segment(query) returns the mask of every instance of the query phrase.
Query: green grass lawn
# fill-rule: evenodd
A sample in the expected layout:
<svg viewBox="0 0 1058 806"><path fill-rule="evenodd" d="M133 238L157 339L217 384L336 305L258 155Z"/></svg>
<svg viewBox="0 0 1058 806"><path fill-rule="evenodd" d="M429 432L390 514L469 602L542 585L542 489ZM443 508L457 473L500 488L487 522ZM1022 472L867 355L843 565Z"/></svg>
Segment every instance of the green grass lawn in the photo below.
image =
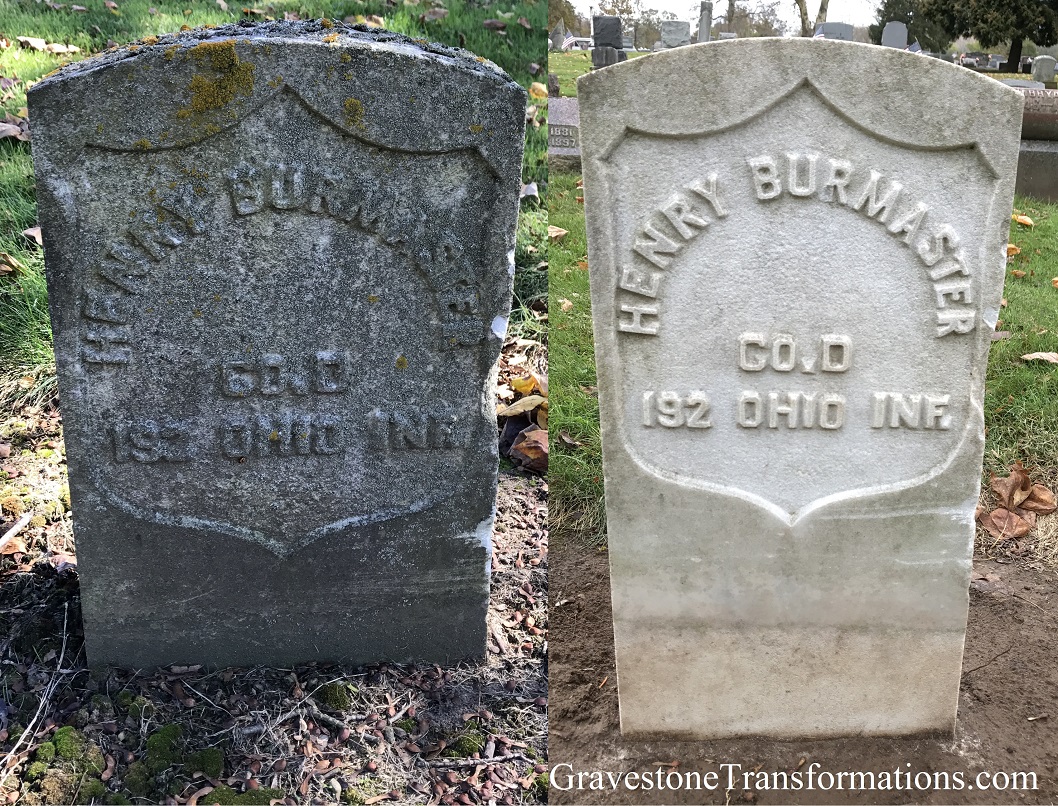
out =
<svg viewBox="0 0 1058 806"><path fill-rule="evenodd" d="M990 352L985 396L986 446L983 471L1003 475L1016 459L1053 475L1058 467L1058 365L1020 359L1025 353L1058 351L1058 290L1051 281L1058 281L1058 206L1020 197L1015 200L1015 210L1034 219L1034 228L1011 222L1010 241L1023 251L1009 260L999 330L1009 332L1009 337L994 342ZM588 277L583 206L577 202L579 175L554 173L551 177L550 223L570 232L550 249L550 318L551 328L550 432L553 449L550 464L550 521L554 534L574 534L593 542L601 541L604 522L601 456ZM562 433L581 445L563 447Z"/></svg>
<svg viewBox="0 0 1058 806"><path fill-rule="evenodd" d="M565 97L577 97L576 78L591 71L591 56L590 51L568 51L566 52L553 52L548 54L548 71L557 75L560 83L560 96ZM630 59L650 55L648 52L641 52L631 51L627 53Z"/></svg>
<svg viewBox="0 0 1058 806"><path fill-rule="evenodd" d="M0 112L0 122L5 114L24 119L27 87L65 62L97 53L113 43L122 44L189 26L218 25L251 19L382 17L388 29L419 38L465 48L496 63L527 89L536 81L543 81L547 54L547 0L502 0L488 6L459 0L406 0L392 7L383 0L278 0L253 6L247 15L241 2L231 0L226 10L214 0L117 0L116 8L108 8L103 0L75 0L85 11L72 10L75 3L65 2L57 9L36 0L0 0L0 39L11 44L0 48L0 81ZM55 383L41 250L21 232L35 224L36 214L30 144L0 138L0 252L9 255L23 269L0 276L0 404L14 405L16 401L43 397ZM525 198L517 252L516 299L511 329L519 333L538 332L539 321L528 308L543 295L537 266L545 249L547 165L546 156L546 101L534 101L542 107L539 126L527 125L523 183L536 182L541 199ZM79 54L64 57L19 46L20 35L81 48ZM487 18L508 20L504 35L482 25ZM446 8L448 15L438 21L424 21L426 10ZM524 17L529 27L517 22Z"/></svg>

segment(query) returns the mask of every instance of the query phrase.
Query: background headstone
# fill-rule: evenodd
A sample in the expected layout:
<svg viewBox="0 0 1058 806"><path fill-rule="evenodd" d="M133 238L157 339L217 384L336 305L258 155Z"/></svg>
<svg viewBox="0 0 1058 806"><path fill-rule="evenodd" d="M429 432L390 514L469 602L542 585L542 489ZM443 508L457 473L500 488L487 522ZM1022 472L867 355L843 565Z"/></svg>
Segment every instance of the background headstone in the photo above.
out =
<svg viewBox="0 0 1058 806"><path fill-rule="evenodd" d="M697 41L700 43L711 41L711 32L713 4L708 0L702 0L700 7L699 28Z"/></svg>
<svg viewBox="0 0 1058 806"><path fill-rule="evenodd" d="M165 36L67 66L33 87L34 157L66 441L89 663L144 667L177 663L275 666L315 659L362 663L384 659L446 662L484 652L497 455L490 377L507 326L526 94L499 69L468 54L395 35L316 23L238 24Z"/></svg>
<svg viewBox="0 0 1058 806"><path fill-rule="evenodd" d="M548 73L547 82L548 96L552 99L559 97L560 93L560 84L558 76L553 73Z"/></svg>
<svg viewBox="0 0 1058 806"><path fill-rule="evenodd" d="M617 49L621 49L623 45L622 28L621 19L616 16L603 15L593 17L593 40L595 49L607 47Z"/></svg>
<svg viewBox="0 0 1058 806"><path fill-rule="evenodd" d="M665 20L661 22L661 41L664 48L673 48L685 46L690 44L690 23L685 21L671 20Z"/></svg>
<svg viewBox="0 0 1058 806"><path fill-rule="evenodd" d="M619 51L612 47L596 47L591 50L592 64L592 69L600 69L617 64Z"/></svg>
<svg viewBox="0 0 1058 806"><path fill-rule="evenodd" d="M904 22L892 20L886 23L882 33L881 45L885 47L904 49L908 47L908 30L907 26Z"/></svg>
<svg viewBox="0 0 1058 806"><path fill-rule="evenodd" d="M558 167L563 167L572 170L580 170L580 127L578 102L576 98L550 97L548 103L548 152L549 164L553 162Z"/></svg>
<svg viewBox="0 0 1058 806"><path fill-rule="evenodd" d="M562 49L566 36L566 30L563 21L559 21L549 35L550 49L558 51Z"/></svg>
<svg viewBox="0 0 1058 806"><path fill-rule="evenodd" d="M817 33L822 33L823 38L830 40L849 41L853 41L853 27L851 24L838 22L826 22L817 27Z"/></svg>
<svg viewBox="0 0 1058 806"><path fill-rule="evenodd" d="M1055 68L1057 60L1053 57L1042 55L1035 57L1032 66L1032 78L1037 81L1047 83L1045 82L1054 81L1055 75Z"/></svg>
<svg viewBox="0 0 1058 806"><path fill-rule="evenodd" d="M1039 81L1016 79L999 79L999 81L1007 86L1015 88L1024 89L1042 90L1046 88L1045 84Z"/></svg>
<svg viewBox="0 0 1058 806"><path fill-rule="evenodd" d="M954 732L982 457L984 372L1001 296L1022 102L1015 90L951 65L872 45L799 39L740 39L720 48L688 48L581 78L578 82L593 319L602 424L608 536L622 731L629 735L703 739L737 736L811 737Z"/></svg>

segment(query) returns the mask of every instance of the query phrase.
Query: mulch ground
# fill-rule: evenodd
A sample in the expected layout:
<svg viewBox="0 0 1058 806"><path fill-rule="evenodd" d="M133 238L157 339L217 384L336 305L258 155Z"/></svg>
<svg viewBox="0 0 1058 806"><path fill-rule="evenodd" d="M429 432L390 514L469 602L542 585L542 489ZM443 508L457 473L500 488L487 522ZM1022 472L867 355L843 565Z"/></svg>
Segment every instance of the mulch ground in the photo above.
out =
<svg viewBox="0 0 1058 806"><path fill-rule="evenodd" d="M380 665L356 668L316 663L300 667L207 670L197 666L144 670L85 667L76 550L72 532L59 411L50 404L23 410L0 425L0 533L22 521L25 526L0 549L0 803L52 804L65 803L314 803L505 804L546 802L547 712L547 485L542 479L515 471L501 472L494 546L487 655L481 662L442 667Z"/></svg>
<svg viewBox="0 0 1058 806"><path fill-rule="evenodd" d="M619 725L607 554L602 550L563 539L551 562L550 755L552 766L570 764L574 771L717 772L722 785L714 792L597 790L564 791L551 787L552 804L631 803L1054 803L1058 797L1058 642L1058 572L1043 563L992 551L975 561L955 740L856 739L788 742L753 740L700 742L630 741L622 738ZM1027 791L874 791L744 791L741 786L728 789L724 764L742 764L741 771L790 772L817 763L826 771L961 771L968 783L980 772L1036 772L1038 789Z"/></svg>

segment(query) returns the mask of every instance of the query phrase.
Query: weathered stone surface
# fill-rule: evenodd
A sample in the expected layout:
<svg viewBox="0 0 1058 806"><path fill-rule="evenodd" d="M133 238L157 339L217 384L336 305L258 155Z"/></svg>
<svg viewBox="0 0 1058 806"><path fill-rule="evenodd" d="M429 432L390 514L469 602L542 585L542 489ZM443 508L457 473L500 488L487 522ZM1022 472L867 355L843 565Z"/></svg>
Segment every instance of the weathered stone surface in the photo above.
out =
<svg viewBox="0 0 1058 806"><path fill-rule="evenodd" d="M708 0L702 0L700 7L699 25L697 37L697 43L703 43L710 41L711 35L713 4Z"/></svg>
<svg viewBox="0 0 1058 806"><path fill-rule="evenodd" d="M671 20L665 20L661 22L660 38L663 48L672 48L685 46L690 44L690 23L685 21Z"/></svg>
<svg viewBox="0 0 1058 806"><path fill-rule="evenodd" d="M1032 76L1033 80L1046 83L1055 80L1055 67L1058 60L1050 56L1042 55L1034 58L1032 65Z"/></svg>
<svg viewBox="0 0 1058 806"><path fill-rule="evenodd" d="M883 30L882 35L881 45L885 47L904 49L908 47L908 29L906 24L901 21L892 20L886 23Z"/></svg>
<svg viewBox="0 0 1058 806"><path fill-rule="evenodd" d="M1020 144L1019 159L1017 169L1016 193L1051 202L1058 202L1058 143L1054 140L1033 140L1023 139Z"/></svg>
<svg viewBox="0 0 1058 806"><path fill-rule="evenodd" d="M579 156L580 152L579 141L579 116L577 98L554 97L549 99L548 106L548 149L549 155L571 156Z"/></svg>
<svg viewBox="0 0 1058 806"><path fill-rule="evenodd" d="M1042 88L1025 88L1020 90L1024 97L1024 104L1022 116L1022 138L1026 140L1045 140L1049 141L1058 140L1058 90Z"/></svg>
<svg viewBox="0 0 1058 806"><path fill-rule="evenodd" d="M1018 146L1018 92L952 65L894 50L844 42L748 39L676 50L583 77L578 82L595 342L598 366L622 729L626 734L702 738L748 735L791 737L952 732L955 718L983 440L982 402L987 351L1000 300Z"/></svg>
<svg viewBox="0 0 1058 806"><path fill-rule="evenodd" d="M612 47L596 47L591 50L592 64L592 69L599 69L614 65L618 62L618 55L619 51Z"/></svg>
<svg viewBox="0 0 1058 806"><path fill-rule="evenodd" d="M593 43L595 48L602 48L606 47L618 49L623 48L622 26L620 17L608 15L593 16Z"/></svg>
<svg viewBox="0 0 1058 806"><path fill-rule="evenodd" d="M853 41L853 27L851 24L838 22L825 22L817 27L817 32L823 33L823 38L830 40Z"/></svg>
<svg viewBox="0 0 1058 806"><path fill-rule="evenodd" d="M70 66L32 88L34 150L90 662L140 666L181 662L273 665L315 658L361 662L381 659L445 661L483 653L497 456L490 380L509 310L525 94L497 68L464 52L338 25L272 23L202 30L150 40Z"/></svg>

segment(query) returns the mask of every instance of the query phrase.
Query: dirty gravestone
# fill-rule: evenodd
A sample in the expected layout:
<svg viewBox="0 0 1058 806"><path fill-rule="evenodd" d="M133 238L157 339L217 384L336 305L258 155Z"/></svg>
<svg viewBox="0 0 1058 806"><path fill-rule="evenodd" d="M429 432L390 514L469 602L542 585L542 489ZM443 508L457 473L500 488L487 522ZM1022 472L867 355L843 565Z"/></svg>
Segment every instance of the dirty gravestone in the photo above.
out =
<svg viewBox="0 0 1058 806"><path fill-rule="evenodd" d="M323 23L235 25L155 38L65 68L33 88L34 151L90 662L140 666L196 662L218 665L284 664L312 659L448 661L483 653L497 459L490 381L509 310L525 97L496 66L468 54L383 33Z"/></svg>
<svg viewBox="0 0 1058 806"><path fill-rule="evenodd" d="M665 20L661 22L660 34L660 38L663 48L673 48L685 46L690 44L690 23L685 21L673 20Z"/></svg>
<svg viewBox="0 0 1058 806"><path fill-rule="evenodd" d="M796 40L743 40L682 49L581 78L578 84L591 285L601 405L609 548L622 729L627 734L693 739L751 735L789 737L952 732L955 720L983 442L982 401L988 347L1000 300L1018 146L1020 94L994 81L942 62L865 44Z"/></svg>

